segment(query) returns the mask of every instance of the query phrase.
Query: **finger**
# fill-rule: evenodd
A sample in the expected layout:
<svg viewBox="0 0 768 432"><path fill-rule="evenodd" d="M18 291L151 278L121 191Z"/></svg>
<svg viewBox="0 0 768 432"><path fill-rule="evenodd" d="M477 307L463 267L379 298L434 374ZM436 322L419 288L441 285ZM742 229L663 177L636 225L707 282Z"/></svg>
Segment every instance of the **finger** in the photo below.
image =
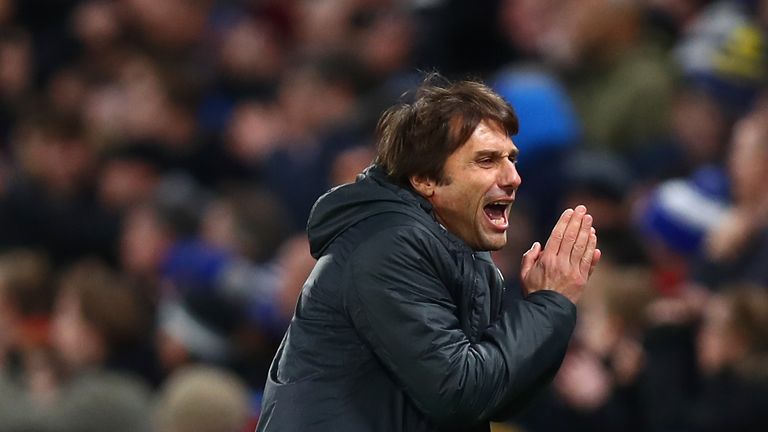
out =
<svg viewBox="0 0 768 432"><path fill-rule="evenodd" d="M521 266L521 278L525 279L529 271L530 271L539 255L540 249L541 251L541 246L539 242L535 242L530 249L523 254Z"/></svg>
<svg viewBox="0 0 768 432"><path fill-rule="evenodd" d="M585 250L580 259L581 260L579 269L582 275L586 274L590 275L593 270L593 264L595 261L595 257L598 256L599 261L599 252L596 256L597 235L593 233L590 233L589 239Z"/></svg>
<svg viewBox="0 0 768 432"><path fill-rule="evenodd" d="M593 257L591 265L589 272L590 277L591 276L599 262L600 262L602 255L601 250L596 248L593 254Z"/></svg>
<svg viewBox="0 0 768 432"><path fill-rule="evenodd" d="M544 247L544 251L556 254L559 249L566 227L573 213L573 209L566 209L562 214L552 231L551 234Z"/></svg>
<svg viewBox="0 0 768 432"><path fill-rule="evenodd" d="M592 216L588 214L585 214L582 220L580 228L570 256L570 261L572 265L578 265L585 253L588 242L592 233Z"/></svg>
<svg viewBox="0 0 768 432"><path fill-rule="evenodd" d="M568 223L565 229L557 255L566 259L564 260L569 260L572 249L575 242L576 241L583 217L586 213L586 209L583 205L579 205L574 210L573 214Z"/></svg>

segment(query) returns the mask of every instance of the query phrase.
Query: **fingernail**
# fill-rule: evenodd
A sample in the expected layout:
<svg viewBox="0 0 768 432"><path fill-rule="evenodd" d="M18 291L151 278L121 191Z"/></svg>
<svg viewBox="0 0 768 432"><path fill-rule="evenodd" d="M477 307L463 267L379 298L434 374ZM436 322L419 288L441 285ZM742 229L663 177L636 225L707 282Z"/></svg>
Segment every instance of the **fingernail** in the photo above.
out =
<svg viewBox="0 0 768 432"><path fill-rule="evenodd" d="M582 205L578 205L576 208L576 212L581 213L585 213L586 211L586 207Z"/></svg>

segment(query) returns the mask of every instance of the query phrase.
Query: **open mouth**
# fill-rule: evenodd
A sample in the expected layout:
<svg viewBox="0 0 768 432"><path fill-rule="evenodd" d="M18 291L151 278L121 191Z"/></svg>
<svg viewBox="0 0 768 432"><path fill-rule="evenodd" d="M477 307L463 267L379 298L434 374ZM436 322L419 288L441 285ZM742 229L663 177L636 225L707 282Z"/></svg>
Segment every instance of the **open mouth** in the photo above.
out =
<svg viewBox="0 0 768 432"><path fill-rule="evenodd" d="M511 201L496 201L486 205L483 209L490 222L496 227L503 229L506 229L508 225L508 220L507 211L511 204Z"/></svg>

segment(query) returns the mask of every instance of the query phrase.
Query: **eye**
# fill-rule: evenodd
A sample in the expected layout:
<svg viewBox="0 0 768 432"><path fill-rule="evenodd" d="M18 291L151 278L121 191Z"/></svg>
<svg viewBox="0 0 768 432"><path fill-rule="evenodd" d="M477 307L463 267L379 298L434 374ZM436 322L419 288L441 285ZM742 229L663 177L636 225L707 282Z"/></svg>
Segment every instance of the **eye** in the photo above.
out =
<svg viewBox="0 0 768 432"><path fill-rule="evenodd" d="M486 158L482 158L477 161L477 162L480 166L487 167L492 166L494 163L494 159L487 157Z"/></svg>
<svg viewBox="0 0 768 432"><path fill-rule="evenodd" d="M510 155L508 158L508 160L514 164L516 164L518 163L517 156L515 155Z"/></svg>

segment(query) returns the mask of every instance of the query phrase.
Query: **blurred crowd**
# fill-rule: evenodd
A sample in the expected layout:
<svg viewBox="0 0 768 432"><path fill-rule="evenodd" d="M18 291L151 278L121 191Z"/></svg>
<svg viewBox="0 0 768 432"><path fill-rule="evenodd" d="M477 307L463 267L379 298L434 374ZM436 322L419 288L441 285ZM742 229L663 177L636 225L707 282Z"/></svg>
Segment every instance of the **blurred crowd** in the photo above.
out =
<svg viewBox="0 0 768 432"><path fill-rule="evenodd" d="M330 187L353 180L375 155L373 130L379 114L417 84L425 72L435 70L450 78L478 78L490 84L516 108L522 126L514 141L521 150L518 168L523 180L511 218L508 246L493 255L508 280L508 297L519 296L519 259L534 240L543 240L562 209L582 202L594 217L604 258L583 300L574 341L553 386L507 427L525 431L768 431L768 63L768 0L0 0L0 432L92 431L237 432L254 428L268 365L291 316L298 293L313 265L303 228L314 201Z"/></svg>

